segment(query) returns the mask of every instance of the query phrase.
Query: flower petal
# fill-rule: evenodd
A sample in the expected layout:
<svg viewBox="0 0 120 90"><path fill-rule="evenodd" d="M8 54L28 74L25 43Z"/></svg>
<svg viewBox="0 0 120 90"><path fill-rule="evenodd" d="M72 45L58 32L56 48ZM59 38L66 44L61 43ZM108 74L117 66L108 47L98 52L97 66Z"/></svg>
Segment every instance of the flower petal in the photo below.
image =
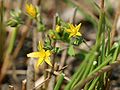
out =
<svg viewBox="0 0 120 90"><path fill-rule="evenodd" d="M42 41L39 41L39 43L38 47L39 51L43 50L43 45Z"/></svg>
<svg viewBox="0 0 120 90"><path fill-rule="evenodd" d="M69 24L70 28L70 29L74 30L76 28L72 25L74 24Z"/></svg>
<svg viewBox="0 0 120 90"><path fill-rule="evenodd" d="M52 68L52 65L50 61L50 58L48 56L46 59L45 57L45 62L51 66Z"/></svg>
<svg viewBox="0 0 120 90"><path fill-rule="evenodd" d="M69 38L75 35L74 34L74 33L70 33Z"/></svg>
<svg viewBox="0 0 120 90"><path fill-rule="evenodd" d="M52 54L51 53L50 50L47 50L45 53L47 58L48 57Z"/></svg>
<svg viewBox="0 0 120 90"><path fill-rule="evenodd" d="M37 62L36 67L38 68L40 64L43 64L41 63L45 60L43 58L39 58Z"/></svg>
<svg viewBox="0 0 120 90"><path fill-rule="evenodd" d="M25 4L25 8L27 12L29 8L29 4Z"/></svg>
<svg viewBox="0 0 120 90"><path fill-rule="evenodd" d="M40 52L34 52L27 54L27 57L30 57L37 58L42 56L42 53Z"/></svg>
<svg viewBox="0 0 120 90"><path fill-rule="evenodd" d="M77 32L78 32L81 26L81 22L80 24L76 26L76 28Z"/></svg>
<svg viewBox="0 0 120 90"><path fill-rule="evenodd" d="M77 36L81 36L83 35L79 32L77 32L76 34Z"/></svg>
<svg viewBox="0 0 120 90"><path fill-rule="evenodd" d="M25 7L27 14L34 18L36 17L36 10L35 6L34 6L31 4L26 3Z"/></svg>
<svg viewBox="0 0 120 90"><path fill-rule="evenodd" d="M73 31L70 29L65 30L70 33L71 32Z"/></svg>

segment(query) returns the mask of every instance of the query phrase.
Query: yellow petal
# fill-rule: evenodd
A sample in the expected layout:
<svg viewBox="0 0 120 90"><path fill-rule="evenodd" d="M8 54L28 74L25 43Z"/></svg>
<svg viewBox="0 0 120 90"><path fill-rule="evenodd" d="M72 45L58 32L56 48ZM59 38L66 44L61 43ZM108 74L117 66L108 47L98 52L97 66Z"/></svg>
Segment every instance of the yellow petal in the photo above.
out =
<svg viewBox="0 0 120 90"><path fill-rule="evenodd" d="M26 3L25 7L27 14L34 18L36 17L36 8L31 4Z"/></svg>
<svg viewBox="0 0 120 90"><path fill-rule="evenodd" d="M71 32L73 31L70 29L65 30L70 33Z"/></svg>
<svg viewBox="0 0 120 90"><path fill-rule="evenodd" d="M77 35L78 36L82 36L80 32L77 32L76 36Z"/></svg>
<svg viewBox="0 0 120 90"><path fill-rule="evenodd" d="M34 10L34 7L31 3L29 6L31 10Z"/></svg>
<svg viewBox="0 0 120 90"><path fill-rule="evenodd" d="M45 58L45 62L51 66L52 66L51 61L50 63L50 58L48 57L49 58Z"/></svg>
<svg viewBox="0 0 120 90"><path fill-rule="evenodd" d="M30 57L37 58L42 56L42 53L40 52L34 52L27 54L27 57Z"/></svg>
<svg viewBox="0 0 120 90"><path fill-rule="evenodd" d="M38 68L40 64L43 64L41 63L45 60L43 58L39 58L37 62L36 67Z"/></svg>
<svg viewBox="0 0 120 90"><path fill-rule="evenodd" d="M48 50L44 53L46 53L46 57L49 57L51 54L50 50Z"/></svg>
<svg viewBox="0 0 120 90"><path fill-rule="evenodd" d="M25 6L26 12L29 8L29 4L25 4Z"/></svg>
<svg viewBox="0 0 120 90"><path fill-rule="evenodd" d="M72 33L69 35L69 38L75 35Z"/></svg>
<svg viewBox="0 0 120 90"><path fill-rule="evenodd" d="M72 28L72 30L76 28L72 25L74 24L69 24L71 30Z"/></svg>
<svg viewBox="0 0 120 90"><path fill-rule="evenodd" d="M40 53L41 56L40 57L44 58L46 55L46 53L44 49L40 51L41 55Z"/></svg>
<svg viewBox="0 0 120 90"><path fill-rule="evenodd" d="M42 41L39 41L39 43L38 47L39 51L43 50L43 45Z"/></svg>
<svg viewBox="0 0 120 90"><path fill-rule="evenodd" d="M80 24L76 26L76 28L77 32L78 32L81 26L81 22Z"/></svg>

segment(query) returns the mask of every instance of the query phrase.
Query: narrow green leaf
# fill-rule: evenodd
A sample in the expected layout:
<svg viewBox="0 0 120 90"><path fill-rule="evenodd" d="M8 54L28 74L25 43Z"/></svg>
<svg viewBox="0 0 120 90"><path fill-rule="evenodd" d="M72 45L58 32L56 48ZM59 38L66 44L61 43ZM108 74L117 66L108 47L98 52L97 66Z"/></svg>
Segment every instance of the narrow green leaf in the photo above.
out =
<svg viewBox="0 0 120 90"><path fill-rule="evenodd" d="M93 80L88 90L94 90L94 88L96 84L99 79L99 77L97 77L97 78Z"/></svg>
<svg viewBox="0 0 120 90"><path fill-rule="evenodd" d="M59 78L55 86L54 90L60 90L61 85L64 79L64 74L62 73Z"/></svg>

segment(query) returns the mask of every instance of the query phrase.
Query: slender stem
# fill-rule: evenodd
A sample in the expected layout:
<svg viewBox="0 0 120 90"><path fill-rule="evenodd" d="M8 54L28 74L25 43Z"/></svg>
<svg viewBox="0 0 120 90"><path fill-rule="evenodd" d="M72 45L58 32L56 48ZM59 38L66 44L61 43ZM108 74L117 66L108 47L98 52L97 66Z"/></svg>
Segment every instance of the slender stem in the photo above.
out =
<svg viewBox="0 0 120 90"><path fill-rule="evenodd" d="M58 15L56 15L58 14L54 15L53 26L53 30L57 29L56 28L56 22ZM53 63L53 67L54 69L55 57L55 53L53 56L53 60L52 65ZM53 46L54 48L56 45L56 41L54 41Z"/></svg>
<svg viewBox="0 0 120 90"><path fill-rule="evenodd" d="M35 79L35 73L34 66L35 60L34 59L30 59L28 64L27 73L27 90L32 90L35 86L35 81L34 83Z"/></svg>
<svg viewBox="0 0 120 90"><path fill-rule="evenodd" d="M23 27L22 31L24 31L24 33L22 35L21 39L20 39L18 44L14 51L13 55L12 55L14 59L16 58L19 53L19 52L21 49L23 45L28 32L28 30L30 26L32 21L29 19L26 21L26 26Z"/></svg>
<svg viewBox="0 0 120 90"><path fill-rule="evenodd" d="M94 90L94 88L96 84L96 83L99 79L99 77L97 77L97 78L93 80L91 85L90 85L89 89L86 90Z"/></svg>
<svg viewBox="0 0 120 90"><path fill-rule="evenodd" d="M41 82L41 78L39 79L35 82L35 87L33 88L33 90L35 89L39 89L42 85L43 84L46 82L50 79L50 75L48 75L48 77L43 82ZM40 82L41 82L41 83Z"/></svg>
<svg viewBox="0 0 120 90"><path fill-rule="evenodd" d="M60 62L59 70L64 66L67 53L67 49L65 49L62 53L61 59Z"/></svg>
<svg viewBox="0 0 120 90"><path fill-rule="evenodd" d="M9 45L6 52L3 64L2 65L0 77L0 82L1 82L6 74L7 69L10 67L11 62L10 58L11 60L10 54L12 53L15 41L18 27L17 28L16 26L12 32L10 40Z"/></svg>
<svg viewBox="0 0 120 90"><path fill-rule="evenodd" d="M17 33L18 27L15 27L13 31L12 29L12 33L9 44L7 51L7 53L11 54L13 49L16 37Z"/></svg>
<svg viewBox="0 0 120 90"><path fill-rule="evenodd" d="M51 75L50 82L49 80L48 86L48 90L53 90L54 89L55 81L55 75ZM54 31L56 27L56 23L57 15L58 14L54 15L53 24L53 29ZM52 66L52 71L54 71L55 58L56 54L55 55L54 53L52 62L53 68ZM54 41L53 46L54 48L56 45L56 41Z"/></svg>
<svg viewBox="0 0 120 90"><path fill-rule="evenodd" d="M55 87L54 90L60 90L60 87L64 79L64 74L61 74L58 81L57 82Z"/></svg>
<svg viewBox="0 0 120 90"><path fill-rule="evenodd" d="M37 51L37 30L33 30L33 50L34 52Z"/></svg>
<svg viewBox="0 0 120 90"><path fill-rule="evenodd" d="M3 3L4 5L4 0L0 0L0 63L3 59L4 49L4 45L5 41L6 31L4 27L3 21L4 17L3 19L4 13L4 8Z"/></svg>
<svg viewBox="0 0 120 90"><path fill-rule="evenodd" d="M77 7L75 7L72 20L73 25L75 25L75 19L77 11Z"/></svg>

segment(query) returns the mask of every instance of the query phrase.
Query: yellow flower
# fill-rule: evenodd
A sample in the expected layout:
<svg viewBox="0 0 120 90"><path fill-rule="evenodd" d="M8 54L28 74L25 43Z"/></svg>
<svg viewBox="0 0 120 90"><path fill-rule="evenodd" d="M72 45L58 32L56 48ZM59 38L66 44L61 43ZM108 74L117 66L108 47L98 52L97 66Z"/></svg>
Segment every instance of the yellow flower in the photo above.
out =
<svg viewBox="0 0 120 90"><path fill-rule="evenodd" d="M35 6L34 6L31 4L26 3L25 7L26 13L32 17L32 18L36 18L37 13L36 10Z"/></svg>
<svg viewBox="0 0 120 90"><path fill-rule="evenodd" d="M60 31L60 26L58 25L56 25L56 32L59 33Z"/></svg>
<svg viewBox="0 0 120 90"><path fill-rule="evenodd" d="M71 29L67 29L67 32L70 33L69 37L70 37L74 36L72 37L78 36L82 36L80 32L79 31L79 30L81 26L81 22L79 25L75 26L72 25L74 24L69 24L70 28Z"/></svg>
<svg viewBox="0 0 120 90"><path fill-rule="evenodd" d="M40 41L38 47L39 51L38 52L34 52L27 54L27 57L38 58L38 60L36 66L38 68L40 64L44 63L42 62L44 61L51 66L52 66L51 61L50 63L50 58L51 54L50 50L45 51L43 48L43 45Z"/></svg>

